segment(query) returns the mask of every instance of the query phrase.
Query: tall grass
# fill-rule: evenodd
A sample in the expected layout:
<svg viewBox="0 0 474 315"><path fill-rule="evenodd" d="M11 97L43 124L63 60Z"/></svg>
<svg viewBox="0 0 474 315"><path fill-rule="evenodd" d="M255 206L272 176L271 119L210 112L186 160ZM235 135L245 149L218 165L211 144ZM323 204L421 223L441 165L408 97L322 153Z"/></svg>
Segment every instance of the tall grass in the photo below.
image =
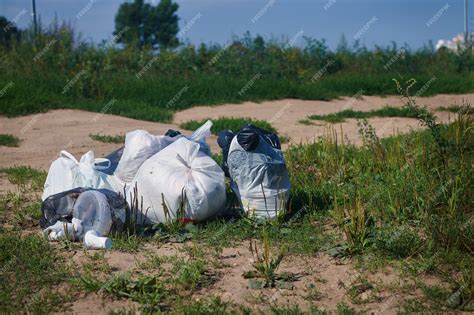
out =
<svg viewBox="0 0 474 315"><path fill-rule="evenodd" d="M460 111L455 121L449 125L439 125L435 123L431 129L413 132L407 135L399 135L380 140L368 125L360 124L361 134L364 139L364 146L360 148L344 143L343 138L334 127L328 128L328 134L318 142L303 146L292 146L286 153L295 202L311 205L313 209L333 209L352 250L358 251L376 239L377 230L387 226L404 225L418 229L424 237L424 247L432 246L451 250L455 249L472 254L474 247L474 232L472 228L472 219L473 171L471 165L474 140L473 130L474 122L471 112L466 105L466 110ZM404 233L411 232L412 228L403 228Z"/></svg>
<svg viewBox="0 0 474 315"><path fill-rule="evenodd" d="M414 52L405 46L403 58L397 58L401 47L378 47L372 51L356 45L351 49L331 51L323 41L307 38L304 47L287 47L285 42L263 41L246 33L242 38L234 38L225 46L203 44L198 47L188 44L171 51L154 52L120 48L113 45L93 45L79 39L69 25L56 23L42 30L35 39L28 31L19 42L15 42L7 47L0 47L0 88L2 92L0 99L0 115L12 116L30 114L57 108L75 108L99 112L104 112L153 121L170 121L174 111L196 105L206 105L230 102L256 101L288 98L328 100L340 96L352 96L360 91L366 95L384 95L398 93L391 80L400 75L415 76L420 83L432 82L422 94L427 95L438 93L461 93L474 91L474 57L469 49L460 55L446 50L435 51L431 46Z"/></svg>

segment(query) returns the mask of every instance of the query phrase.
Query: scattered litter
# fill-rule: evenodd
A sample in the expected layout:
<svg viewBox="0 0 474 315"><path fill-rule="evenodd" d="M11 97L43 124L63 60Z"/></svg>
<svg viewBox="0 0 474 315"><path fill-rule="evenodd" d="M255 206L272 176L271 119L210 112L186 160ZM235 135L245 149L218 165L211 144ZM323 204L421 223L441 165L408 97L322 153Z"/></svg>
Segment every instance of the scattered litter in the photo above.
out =
<svg viewBox="0 0 474 315"><path fill-rule="evenodd" d="M127 133L124 146L114 151L105 158L96 158L91 150L83 155L79 161L69 152L61 151L59 157L51 165L44 187L40 225L49 240L54 241L65 239L72 241L83 241L86 248L111 248L112 242L106 236L113 232L122 232L127 224L132 221L127 200L122 196L125 192L132 193L132 187L140 187L137 193L144 200L145 210L139 223L156 222L164 222L181 218L191 220L202 220L214 215L225 207L226 195L224 173L210 156L211 152L206 140L211 133L212 122L208 121L187 138L178 131L168 130L165 135L154 136L144 130L137 130Z"/></svg>

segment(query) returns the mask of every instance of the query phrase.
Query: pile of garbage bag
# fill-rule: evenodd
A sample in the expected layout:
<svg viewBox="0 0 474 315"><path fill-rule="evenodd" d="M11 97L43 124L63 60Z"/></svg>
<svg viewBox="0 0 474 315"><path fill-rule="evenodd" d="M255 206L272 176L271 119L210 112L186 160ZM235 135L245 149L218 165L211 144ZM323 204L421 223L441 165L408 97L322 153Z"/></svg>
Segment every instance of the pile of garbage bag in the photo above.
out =
<svg viewBox="0 0 474 315"><path fill-rule="evenodd" d="M187 222L202 221L223 213L226 209L226 176L230 178L230 187L238 198L241 208L250 215L267 218L274 218L285 208L289 195L290 183L278 136L249 124L236 133L227 130L219 133L218 142L223 154L223 166L219 166L212 158L207 139L211 133L212 122L208 121L190 136L186 136L175 130L169 130L163 135L153 135L144 130L135 130L126 134L124 145L103 158L96 158L91 150L78 160L70 153L61 150L58 158L51 164L46 180L42 197L42 217L39 223L46 237L52 241L63 240L82 241L87 248L111 248L110 233L121 233L132 224L143 224L164 223L176 220ZM140 208L135 210L139 217L131 218L131 208L133 201L139 200Z"/></svg>

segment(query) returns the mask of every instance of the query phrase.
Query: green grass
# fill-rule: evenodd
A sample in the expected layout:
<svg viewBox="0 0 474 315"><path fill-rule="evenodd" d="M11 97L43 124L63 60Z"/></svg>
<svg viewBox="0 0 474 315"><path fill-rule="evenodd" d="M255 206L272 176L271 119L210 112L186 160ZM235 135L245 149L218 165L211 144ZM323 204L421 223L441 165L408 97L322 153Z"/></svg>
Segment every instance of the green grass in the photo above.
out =
<svg viewBox="0 0 474 315"><path fill-rule="evenodd" d="M310 125L314 125L316 124L312 121L308 119L304 119L300 120L297 122L303 125L310 126Z"/></svg>
<svg viewBox="0 0 474 315"><path fill-rule="evenodd" d="M338 123L346 121L346 119L350 118L355 119L365 119L373 117L394 117L417 118L419 113L409 108L403 107L397 107L385 106L384 108L368 111L357 111L352 109L348 109L334 113L329 114L325 115L312 115L308 116L309 119L316 120L320 120L325 121L331 123Z"/></svg>
<svg viewBox="0 0 474 315"><path fill-rule="evenodd" d="M235 132L239 131L245 124L250 123L258 127L274 133L277 131L271 124L266 121L249 118L223 117L215 119L211 119L213 123L211 130L213 134L217 135L219 131L226 130L231 130ZM188 130L194 131L202 125L209 119L204 119L199 121L193 120L188 121L180 124L179 127Z"/></svg>
<svg viewBox="0 0 474 315"><path fill-rule="evenodd" d="M106 143L123 144L125 141L125 135L112 135L94 134L90 134L89 137L94 140L97 141L101 142Z"/></svg>
<svg viewBox="0 0 474 315"><path fill-rule="evenodd" d="M0 146L14 147L18 147L21 140L17 137L10 134L0 134Z"/></svg>
<svg viewBox="0 0 474 315"><path fill-rule="evenodd" d="M22 236L18 233L7 233L1 230L0 235L0 274L0 311L3 313L48 313L55 310L60 311L62 304L68 301L69 298L66 293L58 291L57 286L69 278L70 270L67 269L63 258L58 255L56 250L43 238L36 235Z"/></svg>
<svg viewBox="0 0 474 315"><path fill-rule="evenodd" d="M42 190L47 174L45 171L39 170L34 169L28 166L15 166L13 167L0 169L0 175L5 174L8 180L13 184L17 186L20 190L24 192L31 191L38 191Z"/></svg>
<svg viewBox="0 0 474 315"><path fill-rule="evenodd" d="M446 106L441 106L436 108L437 111L445 111L453 113L458 113L462 110L466 110L467 109L463 106L457 105L450 105L452 106L444 107ZM474 114L474 110L471 108L468 109L469 113Z"/></svg>

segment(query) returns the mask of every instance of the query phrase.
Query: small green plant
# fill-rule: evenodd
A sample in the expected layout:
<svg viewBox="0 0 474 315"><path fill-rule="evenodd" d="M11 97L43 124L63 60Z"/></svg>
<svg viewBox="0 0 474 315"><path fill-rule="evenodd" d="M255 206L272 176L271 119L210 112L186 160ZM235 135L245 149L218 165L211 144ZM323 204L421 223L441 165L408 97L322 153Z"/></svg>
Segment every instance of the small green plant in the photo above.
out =
<svg viewBox="0 0 474 315"><path fill-rule="evenodd" d="M298 123L304 125L308 126L317 125L314 122L309 119L302 119L298 121Z"/></svg>
<svg viewBox="0 0 474 315"><path fill-rule="evenodd" d="M360 304L369 302L374 299L367 294L368 292L371 293L375 289L374 287L366 278L362 277L358 277L351 285L348 289L347 292L348 296L351 298L352 302L356 304ZM361 295L363 294L367 295L365 298Z"/></svg>
<svg viewBox="0 0 474 315"><path fill-rule="evenodd" d="M106 143L123 144L125 141L125 135L110 135L94 134L90 134L89 137L94 140L97 141L101 142Z"/></svg>
<svg viewBox="0 0 474 315"><path fill-rule="evenodd" d="M115 233L111 235L112 243L112 249L124 252L137 252L143 245L143 240L139 235L135 234L130 234L126 232L122 232L124 233Z"/></svg>
<svg viewBox="0 0 474 315"><path fill-rule="evenodd" d="M17 137L10 134L0 134L0 146L14 147L18 147L20 142L20 139Z"/></svg>
<svg viewBox="0 0 474 315"><path fill-rule="evenodd" d="M341 207L337 205L337 199L335 202L335 207L334 211L336 219L345 235L346 241L345 251L349 254L353 254L360 253L365 248L372 244L374 235L375 223L373 217L367 214L363 204L359 195L355 196L353 205Z"/></svg>
<svg viewBox="0 0 474 315"><path fill-rule="evenodd" d="M201 257L191 257L187 260L181 259L177 259L174 265L172 270L174 282L182 288L187 290L196 288L203 283L205 277L204 276L207 270L207 266L204 259Z"/></svg>
<svg viewBox="0 0 474 315"><path fill-rule="evenodd" d="M179 203L178 207L175 211L175 215L174 216L173 211L167 204L164 196L162 193L162 205L166 223L165 224L166 229L170 234L174 234L181 230L185 224L185 220L186 212L188 205L186 193L185 189L183 186L181 193L180 203Z"/></svg>
<svg viewBox="0 0 474 315"><path fill-rule="evenodd" d="M148 312L153 311L160 311L162 306L161 303L169 293L168 289L166 289L165 284L158 276L153 276L141 275L136 279L132 279L130 272L113 277L100 286L100 290L98 291L119 298L125 298L134 300L141 304L143 310Z"/></svg>
<svg viewBox="0 0 474 315"><path fill-rule="evenodd" d="M285 273L278 274L277 271L287 251L286 249L282 249L275 258L271 253L269 237L264 227L262 234L262 245L261 252L259 251L259 247L256 240L250 240L250 250L254 258L254 264L253 262L254 271L249 271L244 273L243 276L249 280L249 287L256 289L258 288L271 287L277 287L290 289L293 287L290 280L293 280L293 274ZM255 280L262 277L263 281Z"/></svg>

